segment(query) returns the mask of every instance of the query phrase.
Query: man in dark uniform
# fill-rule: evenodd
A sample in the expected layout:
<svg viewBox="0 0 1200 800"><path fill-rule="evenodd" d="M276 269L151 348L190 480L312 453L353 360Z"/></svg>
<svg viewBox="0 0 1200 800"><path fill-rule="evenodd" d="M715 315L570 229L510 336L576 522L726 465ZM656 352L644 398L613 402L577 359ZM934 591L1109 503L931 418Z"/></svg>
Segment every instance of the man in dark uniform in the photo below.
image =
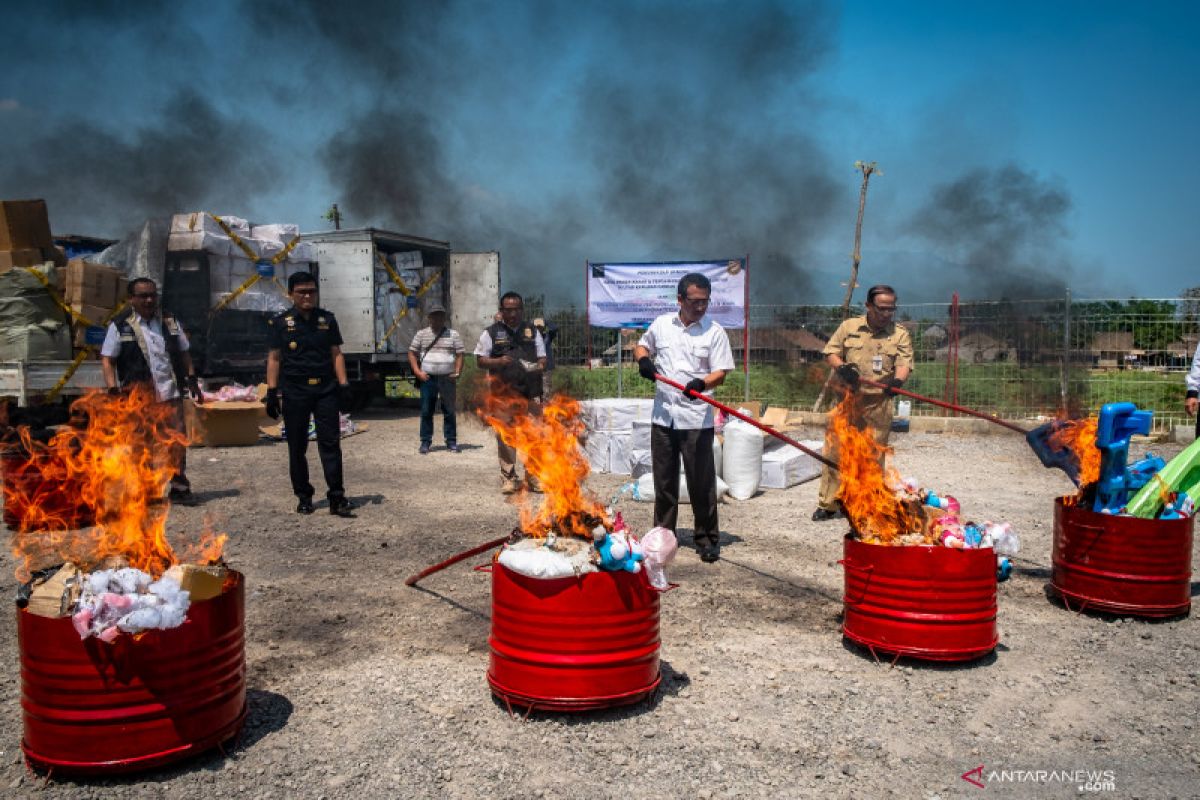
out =
<svg viewBox="0 0 1200 800"><path fill-rule="evenodd" d="M177 319L168 311L159 311L157 287L154 281L147 278L136 278L128 283L127 292L130 308L109 324L101 350L103 375L109 392L115 394L138 383L153 393L158 403L170 406L166 423L182 434L184 427L182 401L185 388L196 402L201 402L202 395L189 352L190 344ZM186 471L186 447L181 434L170 446L169 456L174 470L170 483L169 499L185 506L194 502Z"/></svg>
<svg viewBox="0 0 1200 800"><path fill-rule="evenodd" d="M307 272L299 272L289 276L288 289L294 307L270 319L269 348L267 367L267 394L264 401L268 415L275 419L283 417L289 453L289 469L293 491L298 498L297 513L312 514L314 487L310 484L307 457L309 416L315 419L318 451L328 489L327 495L331 514L349 518L354 516L352 506L345 496L340 438L339 409L349 406L350 392L343 355L340 349L342 339L334 314L317 307L317 285L314 276Z"/></svg>
<svg viewBox="0 0 1200 800"><path fill-rule="evenodd" d="M508 390L530 401L530 410L536 412L543 390L542 378L546 363L546 353L543 339L534 327L523 320L523 298L517 292L507 292L500 299L499 319L483 331L474 351L478 366L488 370L493 389ZM516 451L497 434L497 445L502 481L502 491L506 494L513 494L521 489L516 470ZM536 479L526 474L526 487L531 491L540 491Z"/></svg>

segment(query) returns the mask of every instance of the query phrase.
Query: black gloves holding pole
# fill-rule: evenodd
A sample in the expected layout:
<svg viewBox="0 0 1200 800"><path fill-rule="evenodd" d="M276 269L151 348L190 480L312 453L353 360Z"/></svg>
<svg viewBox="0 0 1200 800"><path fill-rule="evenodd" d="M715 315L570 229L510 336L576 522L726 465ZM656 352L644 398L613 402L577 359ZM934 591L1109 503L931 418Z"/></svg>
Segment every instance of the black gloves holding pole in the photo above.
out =
<svg viewBox="0 0 1200 800"><path fill-rule="evenodd" d="M694 378L685 385L686 390L699 394L704 392L707 387L703 378ZM696 398L688 398L692 400Z"/></svg>
<svg viewBox="0 0 1200 800"><path fill-rule="evenodd" d="M279 397L277 388L268 388L266 395L263 401L267 415L274 420L278 420L281 412L280 409Z"/></svg>
<svg viewBox="0 0 1200 800"><path fill-rule="evenodd" d="M654 383L656 370L652 359L648 356L643 356L637 361L640 376Z"/></svg>
<svg viewBox="0 0 1200 800"><path fill-rule="evenodd" d="M859 382L859 371L852 363L844 363L835 368L835 372L839 379L843 383L852 390L857 390Z"/></svg>
<svg viewBox="0 0 1200 800"><path fill-rule="evenodd" d="M903 380L895 377L892 377L883 382L885 386L884 392L886 396L891 397L896 395L895 389L900 388L903 384Z"/></svg>

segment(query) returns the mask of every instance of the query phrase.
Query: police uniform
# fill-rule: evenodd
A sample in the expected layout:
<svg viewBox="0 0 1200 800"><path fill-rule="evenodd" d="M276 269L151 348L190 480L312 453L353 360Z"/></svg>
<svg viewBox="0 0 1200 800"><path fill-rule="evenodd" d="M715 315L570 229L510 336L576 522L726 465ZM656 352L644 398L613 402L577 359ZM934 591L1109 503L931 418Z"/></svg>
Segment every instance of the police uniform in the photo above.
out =
<svg viewBox="0 0 1200 800"><path fill-rule="evenodd" d="M294 307L269 319L269 347L280 352L279 390L282 396L282 413L289 453L289 471L294 494L301 498L311 498L315 490L309 481L309 470L306 456L310 415L315 421L317 444L331 507L345 499L340 441L339 397L331 350L343 342L334 314L320 308L314 308L307 318Z"/></svg>
<svg viewBox="0 0 1200 800"><path fill-rule="evenodd" d="M890 323L880 331L872 330L865 315L844 320L823 349L825 356L836 355L856 367L862 377L882 383L894 377L898 367L906 367L911 370L913 362L913 349L910 334L903 327ZM877 444L887 445L893 414L892 398L876 387L861 384L857 393L860 412L854 422L857 428L872 427ZM837 509L837 493L840 480L831 468L825 467L822 472L818 502L819 508L831 511ZM826 455L836 461L836 446L827 429L826 442Z"/></svg>

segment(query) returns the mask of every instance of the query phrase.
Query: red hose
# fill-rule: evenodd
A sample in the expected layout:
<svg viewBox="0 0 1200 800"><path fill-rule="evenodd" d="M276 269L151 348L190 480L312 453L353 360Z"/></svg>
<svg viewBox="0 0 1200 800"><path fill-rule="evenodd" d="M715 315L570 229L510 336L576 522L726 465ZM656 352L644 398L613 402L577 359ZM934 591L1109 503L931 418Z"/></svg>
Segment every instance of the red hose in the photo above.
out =
<svg viewBox="0 0 1200 800"><path fill-rule="evenodd" d="M807 454L833 469L838 469L837 463L791 438L730 407L725 405L706 395L689 390L681 384L656 373L655 379L680 390L687 396L701 400L781 440Z"/></svg>
<svg viewBox="0 0 1200 800"><path fill-rule="evenodd" d="M427 568L405 580L405 586L414 586L421 580L426 577L461 561L500 546L509 540L510 536L506 535L457 554L439 563Z"/></svg>

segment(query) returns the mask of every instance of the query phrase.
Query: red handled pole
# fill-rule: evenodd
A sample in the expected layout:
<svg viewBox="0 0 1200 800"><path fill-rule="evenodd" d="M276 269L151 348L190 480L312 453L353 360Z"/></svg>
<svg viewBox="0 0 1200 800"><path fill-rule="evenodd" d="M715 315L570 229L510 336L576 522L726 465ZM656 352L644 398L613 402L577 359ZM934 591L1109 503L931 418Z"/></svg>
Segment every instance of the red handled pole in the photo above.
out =
<svg viewBox="0 0 1200 800"><path fill-rule="evenodd" d="M510 536L506 535L457 554L439 563L427 568L405 580L405 586L414 586L421 580L454 564L471 557L500 546L509 540Z"/></svg>
<svg viewBox="0 0 1200 800"><path fill-rule="evenodd" d="M951 403L924 396L896 387L890 387L886 384L860 377L859 381L864 384L883 389L889 389L896 394L905 396L940 407L986 420L1022 434L1030 433L1027 429L988 413L974 410Z"/></svg>
<svg viewBox="0 0 1200 800"><path fill-rule="evenodd" d="M689 397L701 400L755 427L768 434L773 436L807 454L833 469L838 469L837 463L780 432L773 429L742 413L711 398L706 395L689 390L683 385L673 380L659 374L655 374L655 379L679 390Z"/></svg>

